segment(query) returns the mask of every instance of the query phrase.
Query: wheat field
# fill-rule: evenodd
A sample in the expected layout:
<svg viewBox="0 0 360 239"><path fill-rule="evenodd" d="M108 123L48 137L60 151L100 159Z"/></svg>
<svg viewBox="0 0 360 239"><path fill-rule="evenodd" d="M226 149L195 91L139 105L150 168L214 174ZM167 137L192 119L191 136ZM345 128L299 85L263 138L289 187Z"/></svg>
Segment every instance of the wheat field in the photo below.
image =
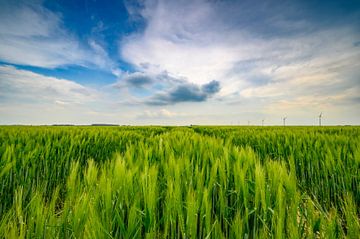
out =
<svg viewBox="0 0 360 239"><path fill-rule="evenodd" d="M152 127L105 127L67 126L60 127L0 126L0 236L6 238L360 238L360 127L238 127L234 126Z"/></svg>

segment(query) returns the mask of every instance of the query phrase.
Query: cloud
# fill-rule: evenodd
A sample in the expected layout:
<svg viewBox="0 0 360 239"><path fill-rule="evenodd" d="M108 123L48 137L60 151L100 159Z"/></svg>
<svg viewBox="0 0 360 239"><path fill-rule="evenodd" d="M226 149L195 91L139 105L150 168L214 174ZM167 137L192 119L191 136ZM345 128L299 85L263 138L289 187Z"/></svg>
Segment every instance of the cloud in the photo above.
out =
<svg viewBox="0 0 360 239"><path fill-rule="evenodd" d="M311 115L315 115L320 112L325 112L329 115L334 115L339 114L335 116L340 118L343 116L346 119L345 115L342 115L344 111L345 112L352 112L352 117L357 117L360 113L360 102L359 97L360 87L354 87L335 94L326 96L322 95L314 95L296 96L292 98L282 99L275 101L270 102L265 108L266 113L273 114L280 111L289 114L289 113L295 116Z"/></svg>
<svg viewBox="0 0 360 239"><path fill-rule="evenodd" d="M207 94L211 95L216 93L220 91L220 83L217 81L214 80L208 83L203 85L202 87L202 91Z"/></svg>
<svg viewBox="0 0 360 239"><path fill-rule="evenodd" d="M279 5L272 1L254 4L249 1L234 2L230 1L163 1L143 1L136 12L133 7L130 13L140 16L146 23L146 28L123 39L120 44L120 53L123 58L134 65L137 70L150 74L156 74L165 71L176 78L180 77L186 79L190 83L200 85L215 79L221 82L222 87L219 93L219 97L226 98L239 92L243 92L250 96L261 96L262 92L256 89L261 86L266 93L271 91L271 95L276 97L282 93L282 85L296 85L290 81L298 81L301 76L306 75L313 80L303 81L301 89L307 89L311 87L313 81L322 81L322 78L316 79L320 75L330 75L328 71L337 71L336 76L341 81L336 84L347 85L353 85L357 83L348 77L349 71L359 73L355 66L360 59L360 52L354 44L360 37L355 24L340 24L345 19L342 15L333 17L327 22L316 17L318 8L314 10L306 4L296 3ZM198 94L192 94L194 99L202 99ZM306 94L306 91L297 90L297 94ZM346 18L351 20L353 16L349 13ZM172 97L159 95L159 99ZM346 70L343 62L349 65ZM335 79L334 74L330 79Z"/></svg>
<svg viewBox="0 0 360 239"><path fill-rule="evenodd" d="M205 84L200 87L198 85L190 83L184 83L177 85L173 88L166 92L156 94L149 99L146 103L150 105L163 105L174 104L182 102L200 102L205 101L216 93L220 90L220 85L218 81L212 81L209 83Z"/></svg>
<svg viewBox="0 0 360 239"><path fill-rule="evenodd" d="M115 64L110 58L108 54L104 48L99 42L92 38L88 40L88 43L91 48L93 52L93 54L92 63L103 69L105 69L111 71L114 75L119 76L118 69Z"/></svg>
<svg viewBox="0 0 360 239"><path fill-rule="evenodd" d="M142 72L136 72L132 73L126 73L112 86L125 94L129 94L133 96L128 98L136 97L132 101L139 104L156 105L163 105L174 104L182 102L201 102L205 101L220 91L220 83L214 80L208 83L202 85L191 83L186 79L182 78L176 78L170 75L166 71L159 74L154 74Z"/></svg>
<svg viewBox="0 0 360 239"><path fill-rule="evenodd" d="M55 100L55 104L62 106L65 106L69 104L70 103L59 100Z"/></svg>
<svg viewBox="0 0 360 239"><path fill-rule="evenodd" d="M161 85L165 87L167 87L186 81L186 79L182 78L178 78L171 76L168 72L164 71L159 73L150 73L141 71L137 71L135 72L124 72L118 80L113 86L117 88L121 88L132 87L137 88L150 87L150 88L156 84L157 86Z"/></svg>
<svg viewBox="0 0 360 239"><path fill-rule="evenodd" d="M72 81L45 76L24 70L20 70L12 66L4 65L0 65L0 96L3 104L10 104L19 103L33 105L54 104L63 106L85 104L99 100L99 93L92 89L81 85Z"/></svg>
<svg viewBox="0 0 360 239"><path fill-rule="evenodd" d="M179 4L179 6L174 3L160 2L151 2L145 2L145 7L141 13L144 18L147 22L147 27L143 33L137 34L133 34L121 41L121 56L126 60L133 64L140 70L149 73L158 73L166 71L177 77L187 78L190 82L198 84L203 84L213 79L217 79L218 73L228 67L228 64L236 53L232 53L224 46L219 45L217 40L215 44L210 44L212 38L202 27L207 25L207 21L213 10L208 6L196 1L192 4ZM170 13L176 8L176 14ZM202 41L208 37L209 41Z"/></svg>
<svg viewBox="0 0 360 239"><path fill-rule="evenodd" d="M109 111L114 112L114 109L110 109L112 101L105 98L105 93L100 89L94 89L69 80L41 75L27 70L22 70L10 65L0 65L0 116L0 124L41 124L64 123L87 124L98 122L106 122L110 123L120 119L125 119L127 116L116 114L108 115ZM102 112L102 114L94 115L89 112Z"/></svg>
<svg viewBox="0 0 360 239"><path fill-rule="evenodd" d="M360 38L359 28L356 24L360 12L354 8L345 8L336 3L328 9L328 5L298 1L289 3L279 4L275 1L258 2L248 1L192 1L186 0L176 1L148 0L138 2L130 7L129 14L134 16L133 20L142 22L143 28L121 39L119 44L120 56L132 65L136 71L151 76L152 83L143 87L153 92L150 96L146 94L140 101L152 106L170 105L175 109L192 115L201 114L206 115L216 107L219 117L211 116L212 119L228 123L235 118L261 123L259 118L266 118L268 124L279 124L285 108L288 115L297 115L297 123L313 124L308 119L322 111L329 115L333 112L333 123L339 115L347 115L350 122L358 122L360 112L356 109L358 98L352 93L358 91L360 68L360 51L357 43ZM183 79L178 83L171 83L159 89L152 87L157 84L164 85L158 76L162 71L176 79ZM215 94L206 94L204 85L215 79L222 88L213 86ZM188 104L177 104L177 102L203 102L188 108ZM214 99L209 102L210 96Z"/></svg>
<svg viewBox="0 0 360 239"><path fill-rule="evenodd" d="M150 119L163 118L170 118L175 117L180 115L182 115L168 110L166 109L161 109L157 111L145 110L144 113L141 114L137 117L140 119L147 119L152 118Z"/></svg>
<svg viewBox="0 0 360 239"><path fill-rule="evenodd" d="M126 85L131 87L140 88L149 85L150 85L155 82L154 81L153 77L152 77L147 74L140 72L134 72L136 73L129 74L125 76L122 80L125 84Z"/></svg>
<svg viewBox="0 0 360 239"><path fill-rule="evenodd" d="M184 77L193 83L203 84L213 79L223 80L226 74L233 69L234 65L241 61L252 61L260 58L271 57L273 45L268 43L268 39L263 38L253 31L261 31L255 27L262 24L252 24L253 20L261 19L261 23L270 22L265 19L270 18L269 13L256 15L249 15L254 10L262 8L249 2L243 4L234 2L188 1L145 1L144 6L138 12L147 23L144 32L133 34L121 41L121 55L140 69L148 72L167 71L174 75ZM152 62L155 67L142 68L142 64ZM277 54L284 55L284 49ZM281 49L280 44L276 50Z"/></svg>
<svg viewBox="0 0 360 239"><path fill-rule="evenodd" d="M1 2L0 7L0 60L7 63L48 68L54 68L67 65L79 65L89 67L99 67L106 70L115 71L116 67L102 47L96 40L90 39L86 44L82 44L78 38L73 34L65 29L63 24L61 15L53 12L44 7L40 4L23 1L9 2Z"/></svg>

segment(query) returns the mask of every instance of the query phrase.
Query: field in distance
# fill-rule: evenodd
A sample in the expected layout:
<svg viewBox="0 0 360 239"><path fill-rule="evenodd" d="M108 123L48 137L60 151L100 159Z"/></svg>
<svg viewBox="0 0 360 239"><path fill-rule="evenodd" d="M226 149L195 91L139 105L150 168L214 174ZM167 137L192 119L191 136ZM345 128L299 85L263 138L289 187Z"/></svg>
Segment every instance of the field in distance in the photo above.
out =
<svg viewBox="0 0 360 239"><path fill-rule="evenodd" d="M23 126L0 126L0 236L7 238L360 238L360 127L207 127L203 126L183 127L149 127L43 126L39 127Z"/></svg>

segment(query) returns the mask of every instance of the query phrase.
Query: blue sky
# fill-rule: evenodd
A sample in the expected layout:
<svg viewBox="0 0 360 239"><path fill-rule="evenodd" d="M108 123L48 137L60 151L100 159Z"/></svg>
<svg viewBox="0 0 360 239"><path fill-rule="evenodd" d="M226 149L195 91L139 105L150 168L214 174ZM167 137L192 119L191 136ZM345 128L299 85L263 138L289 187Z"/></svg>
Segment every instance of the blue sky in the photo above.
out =
<svg viewBox="0 0 360 239"><path fill-rule="evenodd" d="M287 116L288 125L317 125L317 116L323 111L323 123L328 125L347 124L360 124L360 1L232 1L228 0L210 1L199 0L159 1L154 0L122 1L79 0L23 1L0 0L0 124L45 124L66 123L77 124L110 123L140 125L155 124L183 125L192 124L245 124L260 125L263 119L266 125L282 124L282 117Z"/></svg>

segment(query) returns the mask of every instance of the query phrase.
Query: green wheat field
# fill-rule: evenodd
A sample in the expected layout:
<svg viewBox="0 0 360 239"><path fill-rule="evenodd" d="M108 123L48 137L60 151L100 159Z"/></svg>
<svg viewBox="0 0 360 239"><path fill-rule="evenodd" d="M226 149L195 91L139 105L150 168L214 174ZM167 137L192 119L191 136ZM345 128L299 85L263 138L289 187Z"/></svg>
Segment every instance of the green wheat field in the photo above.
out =
<svg viewBox="0 0 360 239"><path fill-rule="evenodd" d="M145 127L45 126L0 126L0 238L360 238L360 127L243 127L239 126Z"/></svg>

